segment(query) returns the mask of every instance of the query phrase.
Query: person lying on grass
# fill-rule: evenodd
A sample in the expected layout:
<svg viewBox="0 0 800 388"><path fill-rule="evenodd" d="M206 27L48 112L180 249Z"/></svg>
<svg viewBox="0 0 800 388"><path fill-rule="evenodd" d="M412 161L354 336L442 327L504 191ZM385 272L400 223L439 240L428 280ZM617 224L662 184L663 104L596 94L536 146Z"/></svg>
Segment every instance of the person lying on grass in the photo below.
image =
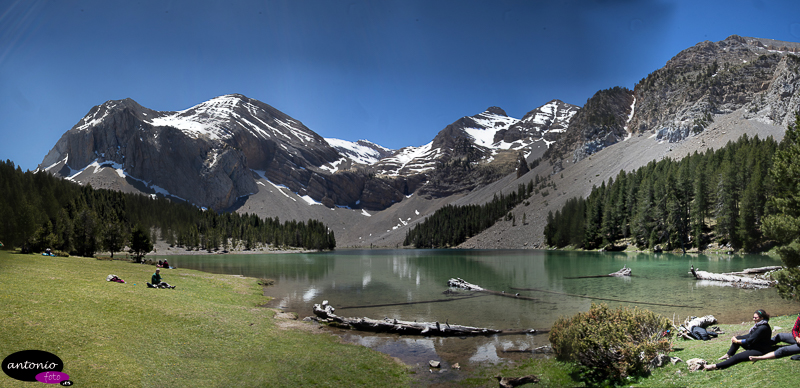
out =
<svg viewBox="0 0 800 388"><path fill-rule="evenodd" d="M160 270L161 269L157 268L151 278L151 283L147 283L149 287L158 288L169 288L173 289L176 287L170 285L165 282L162 281L162 278L160 274Z"/></svg>
<svg viewBox="0 0 800 388"><path fill-rule="evenodd" d="M773 344L771 337L771 329L768 322L770 317L763 309L759 309L753 315L754 324L747 335L739 336L735 336L731 338L731 346L727 353L718 359L724 361L716 364L709 364L704 367L705 370L724 369L743 361L749 360L751 356L761 356L770 351ZM741 346L746 350L741 353L735 354Z"/></svg>
<svg viewBox="0 0 800 388"><path fill-rule="evenodd" d="M776 358L779 358L791 355L797 355L792 357L793 360L800 360L800 346L797 344L800 343L800 314L799 314L791 333L780 333L774 336L771 340L776 344L782 342L788 343L788 346L783 346L774 351L761 356L750 356L749 359L753 361Z"/></svg>

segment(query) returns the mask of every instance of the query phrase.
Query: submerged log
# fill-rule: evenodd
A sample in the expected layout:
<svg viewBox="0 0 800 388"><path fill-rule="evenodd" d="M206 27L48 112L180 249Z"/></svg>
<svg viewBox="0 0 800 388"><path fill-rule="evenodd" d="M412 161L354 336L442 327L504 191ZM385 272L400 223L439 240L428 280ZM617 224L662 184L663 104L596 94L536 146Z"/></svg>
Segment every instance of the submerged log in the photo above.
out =
<svg viewBox="0 0 800 388"><path fill-rule="evenodd" d="M623 265L623 268L616 272L606 275L592 275L586 276L570 277L566 277L563 279L579 279L590 278L613 277L620 277L631 276L632 270Z"/></svg>
<svg viewBox="0 0 800 388"><path fill-rule="evenodd" d="M504 291L497 291L483 288L477 285L468 282L460 278L451 278L448 282L448 287L461 288L466 290L477 291L483 293L506 297L524 300L537 301L539 300L532 297L520 295L519 293L507 293Z"/></svg>
<svg viewBox="0 0 800 388"><path fill-rule="evenodd" d="M767 288L775 285L775 281L746 277L724 274L720 274L697 270L691 265L690 272L699 280L711 280L732 283L733 286L741 288L749 288L754 289Z"/></svg>
<svg viewBox="0 0 800 388"><path fill-rule="evenodd" d="M334 322L341 325L345 325L357 330L375 332L386 332L410 335L441 336L465 336L488 335L502 333L502 330L491 329L451 324L446 321L443 325L438 322L413 322L387 318L380 320L365 318L354 318L340 317L334 313L335 309L326 300L321 305L316 303L313 307L313 313L321 320L325 320L329 322Z"/></svg>

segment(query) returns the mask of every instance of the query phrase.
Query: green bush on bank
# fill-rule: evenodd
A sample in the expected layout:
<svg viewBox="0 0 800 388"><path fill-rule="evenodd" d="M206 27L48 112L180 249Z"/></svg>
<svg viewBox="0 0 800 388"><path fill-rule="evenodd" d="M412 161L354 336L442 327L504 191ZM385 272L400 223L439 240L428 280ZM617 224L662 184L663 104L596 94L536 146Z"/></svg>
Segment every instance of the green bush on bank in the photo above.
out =
<svg viewBox="0 0 800 388"><path fill-rule="evenodd" d="M649 364L657 354L670 352L671 344L671 321L648 310L636 308L624 308L610 309L604 304L597 305L593 303L588 312L578 314L570 318L559 318L552 326L549 339L558 360L580 363L584 378L595 383L606 382L619 382L630 376L645 375L649 370Z"/></svg>

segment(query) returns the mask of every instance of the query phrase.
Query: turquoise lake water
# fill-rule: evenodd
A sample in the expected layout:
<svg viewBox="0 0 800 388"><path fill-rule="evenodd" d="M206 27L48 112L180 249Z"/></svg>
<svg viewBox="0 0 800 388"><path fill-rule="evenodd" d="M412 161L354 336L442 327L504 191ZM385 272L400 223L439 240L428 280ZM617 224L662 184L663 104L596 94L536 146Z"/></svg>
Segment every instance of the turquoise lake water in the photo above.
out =
<svg viewBox="0 0 800 388"><path fill-rule="evenodd" d="M504 330L547 329L561 316L570 316L589 309L592 302L618 306L638 306L661 314L680 323L689 315L714 315L722 323L748 322L753 311L761 308L774 315L797 314L798 305L780 299L774 289L750 290L738 289L723 283L695 280L689 272L690 266L712 272L731 272L748 268L781 265L780 259L762 255L685 255L638 253L607 253L533 250L343 250L328 253L207 255L169 256L169 262L177 267L275 280L275 285L266 289L267 295L274 297L271 306L298 313L302 317L312 315L311 306L328 299L340 316L445 322ZM547 344L547 335L522 335L483 337L472 339L444 338L419 338L339 332L346 340L362 344L400 358L410 364L424 365L429 359L441 359L444 363L497 362L518 357L520 350L532 349ZM455 276L487 289L520 295L526 298L503 297L460 290L449 291L447 281ZM632 277L574 278L612 273L624 267L632 268Z"/></svg>

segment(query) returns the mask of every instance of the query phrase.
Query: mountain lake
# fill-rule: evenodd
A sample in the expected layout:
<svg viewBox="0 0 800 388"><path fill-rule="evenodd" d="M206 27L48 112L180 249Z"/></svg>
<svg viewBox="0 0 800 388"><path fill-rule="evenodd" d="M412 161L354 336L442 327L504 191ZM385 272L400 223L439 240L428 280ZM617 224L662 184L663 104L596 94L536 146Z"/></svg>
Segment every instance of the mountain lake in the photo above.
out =
<svg viewBox="0 0 800 388"><path fill-rule="evenodd" d="M312 306L327 299L341 317L393 318L398 320L435 322L482 327L507 331L540 330L542 334L505 334L464 338L453 337L445 338L366 333L335 328L329 329L345 341L360 344L395 357L427 374L429 360L441 361L442 367L428 382L458 379L451 367L455 362L468 370L482 363L499 363L532 356L532 350L548 344L547 331L557 319L587 311L593 303L605 303L611 307L636 306L656 312L681 324L687 316L714 315L720 323L748 322L753 311L762 307L772 315L797 314L797 306L780 298L774 288L756 290L736 288L721 282L695 280L689 272L690 266L714 273L739 271L748 268L782 265L778 258L765 255L693 255L638 253L612 253L544 250L340 250L324 253L198 255L166 256L173 266L210 272L272 279L276 282L264 292L274 298L268 306L299 314L300 318L313 315ZM490 290L505 292L507 296L448 288L448 279L457 277ZM624 267L632 268L632 277L586 277L616 272ZM164 278L169 281L169 270Z"/></svg>

